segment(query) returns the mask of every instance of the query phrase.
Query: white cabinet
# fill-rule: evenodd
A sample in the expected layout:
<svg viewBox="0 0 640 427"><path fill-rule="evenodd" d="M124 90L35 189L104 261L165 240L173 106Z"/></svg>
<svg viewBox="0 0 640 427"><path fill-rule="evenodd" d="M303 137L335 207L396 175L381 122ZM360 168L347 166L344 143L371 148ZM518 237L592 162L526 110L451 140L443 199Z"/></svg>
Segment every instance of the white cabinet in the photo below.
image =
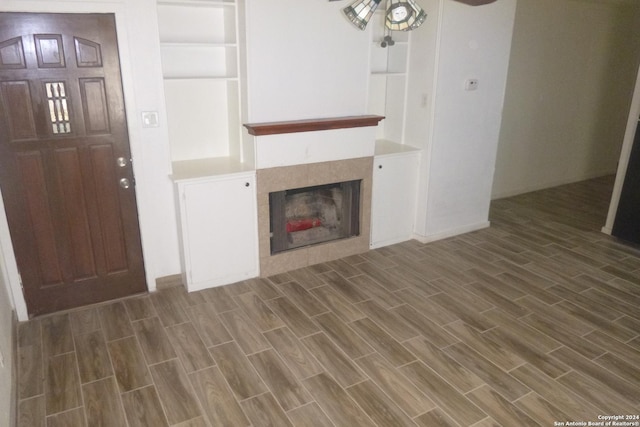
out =
<svg viewBox="0 0 640 427"><path fill-rule="evenodd" d="M184 283L189 292L236 282L258 276L259 272L258 261L257 220L255 173L254 171L203 178L176 180L179 214L180 237L182 246L182 262Z"/></svg>
<svg viewBox="0 0 640 427"><path fill-rule="evenodd" d="M397 243L411 239L414 229L419 160L420 152L414 148L385 141L377 141L376 148L377 153L374 158L370 246L372 249Z"/></svg>

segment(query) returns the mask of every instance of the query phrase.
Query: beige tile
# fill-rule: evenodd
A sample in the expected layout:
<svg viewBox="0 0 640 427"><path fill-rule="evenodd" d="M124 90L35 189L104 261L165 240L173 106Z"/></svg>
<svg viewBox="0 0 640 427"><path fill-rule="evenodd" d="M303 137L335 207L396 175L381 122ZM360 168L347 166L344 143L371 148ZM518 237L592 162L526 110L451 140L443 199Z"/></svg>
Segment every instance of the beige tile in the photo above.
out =
<svg viewBox="0 0 640 427"><path fill-rule="evenodd" d="M222 313L220 316L224 325L231 335L240 346L246 354L249 354L268 349L270 346L268 342L264 337L253 321L246 315L244 311L238 309L233 311Z"/></svg>
<svg viewBox="0 0 640 427"><path fill-rule="evenodd" d="M402 345L370 319L366 318L354 322L350 324L355 331L372 347L396 367L415 361L416 357Z"/></svg>
<svg viewBox="0 0 640 427"><path fill-rule="evenodd" d="M318 333L305 338L302 341L312 354L316 357L326 370L341 386L346 387L361 381L365 378L362 372L349 357L345 354L323 333Z"/></svg>
<svg viewBox="0 0 640 427"><path fill-rule="evenodd" d="M326 285L322 285L311 290L312 294L327 307L344 322L349 322L363 318L365 316L357 307L352 304L331 287Z"/></svg>
<svg viewBox="0 0 640 427"><path fill-rule="evenodd" d="M392 426L399 425L406 426L414 424L406 414L389 399L382 390L371 381L368 380L351 386L347 390L348 394L352 397L370 418L378 425L385 426L387 425Z"/></svg>
<svg viewBox="0 0 640 427"><path fill-rule="evenodd" d="M448 382L459 390L463 394L471 391L479 387L484 383L482 379L432 344L420 336L405 342L405 346L431 369L437 373Z"/></svg>
<svg viewBox="0 0 640 427"><path fill-rule="evenodd" d="M72 312L69 314L72 332L74 336L81 335L100 330L101 326L97 308L89 308Z"/></svg>
<svg viewBox="0 0 640 427"><path fill-rule="evenodd" d="M155 388L151 386L141 388L122 394L122 401L129 427L145 427L149 426L166 427L169 425L167 421Z"/></svg>
<svg viewBox="0 0 640 427"><path fill-rule="evenodd" d="M105 340L101 331L96 331L87 334L76 336L75 341L77 358L81 382L84 383L90 382L113 375L113 372Z"/></svg>
<svg viewBox="0 0 640 427"><path fill-rule="evenodd" d="M130 337L110 342L107 345L111 359L115 375L121 392L133 390L151 384L151 377L149 373L141 350L135 337Z"/></svg>
<svg viewBox="0 0 640 427"><path fill-rule="evenodd" d="M192 372L213 366L215 363L193 325L190 323L185 323L173 326L166 329L169 340L175 349L182 364L187 372Z"/></svg>
<svg viewBox="0 0 640 427"><path fill-rule="evenodd" d="M360 358L356 362L368 376L405 412L410 416L416 416L427 411L434 409L436 405L415 385L388 362L378 354L374 354Z"/></svg>
<svg viewBox="0 0 640 427"><path fill-rule="evenodd" d="M302 406L288 412L287 414L293 425L297 427L321 427L332 426L333 424L322 410L317 403L313 402Z"/></svg>
<svg viewBox="0 0 640 427"><path fill-rule="evenodd" d="M148 364L158 363L164 361L177 357L176 353L169 339L165 330L157 316L152 318L144 319L133 323L133 328L146 360Z"/></svg>
<svg viewBox="0 0 640 427"><path fill-rule="evenodd" d="M288 328L281 328L264 333L265 336L289 368L299 380L321 373L324 369L314 356Z"/></svg>
<svg viewBox="0 0 640 427"><path fill-rule="evenodd" d="M42 344L39 342L35 344L22 346L18 348L18 394L19 398L24 399L36 396L42 394L44 390L44 377L43 370L44 364L42 350Z"/></svg>
<svg viewBox="0 0 640 427"><path fill-rule="evenodd" d="M234 297L241 308L244 312L253 322L257 327L262 332L285 326L280 318L275 314L255 292L248 292Z"/></svg>
<svg viewBox="0 0 640 427"><path fill-rule="evenodd" d="M316 376L304 380L304 384L312 395L318 404L332 421L335 425L355 427L360 426L365 426L370 427L373 422L339 384L327 374L323 373Z"/></svg>
<svg viewBox="0 0 640 427"><path fill-rule="evenodd" d="M262 380L238 345L232 342L213 347L210 350L222 374L233 391L236 397L240 400L246 399L268 391Z"/></svg>
<svg viewBox="0 0 640 427"><path fill-rule="evenodd" d="M341 322L337 316L332 313L326 313L315 318L315 320L327 336L335 343L350 357L354 359L371 353L375 350L348 325Z"/></svg>
<svg viewBox="0 0 640 427"><path fill-rule="evenodd" d="M523 412L489 387L485 385L470 392L466 396L486 413L490 415L495 420L502 425L527 426L537 427L538 423L536 422Z"/></svg>
<svg viewBox="0 0 640 427"><path fill-rule="evenodd" d="M190 378L201 405L207 416L212 426L248 426L250 424L234 396L232 391L217 366L200 371L190 374Z"/></svg>
<svg viewBox="0 0 640 427"><path fill-rule="evenodd" d="M150 370L157 390L159 399L165 411L169 424L175 424L201 416L200 410L197 401L185 372L182 366L176 359L150 366Z"/></svg>
<svg viewBox="0 0 640 427"><path fill-rule="evenodd" d="M46 422L48 427L58 427L75 426L80 427L87 426L82 408L76 408L76 409L53 415L47 417Z"/></svg>
<svg viewBox="0 0 640 427"><path fill-rule="evenodd" d="M120 399L118 388L113 376L81 386L84 398L84 404L87 422L88 426L120 427L125 424L124 414Z"/></svg>
<svg viewBox="0 0 640 427"><path fill-rule="evenodd" d="M485 418L486 414L438 375L427 367L421 362L414 362L399 369L401 372L429 397L452 418L461 425L470 425Z"/></svg>
<svg viewBox="0 0 640 427"><path fill-rule="evenodd" d="M82 399L80 389L80 384L77 372L76 358L74 353L67 353L49 358L46 363L45 391L46 403L46 413L50 415L76 408L81 405Z"/></svg>
<svg viewBox="0 0 640 427"><path fill-rule="evenodd" d="M310 402L310 397L304 388L291 371L274 350L271 349L248 356L250 361L271 391L282 408L287 411Z"/></svg>
<svg viewBox="0 0 640 427"><path fill-rule="evenodd" d="M286 297L280 297L267 302L268 306L275 312L298 338L306 336L320 331L319 327L294 304Z"/></svg>
<svg viewBox="0 0 640 427"><path fill-rule="evenodd" d="M264 393L242 402L242 405L247 415L251 421L253 427L268 427L272 426L293 427L293 426L282 409L277 403L271 393Z"/></svg>
<svg viewBox="0 0 640 427"><path fill-rule="evenodd" d="M99 313L101 321L102 327L105 333L105 337L107 341L111 341L133 335L133 331L124 304L121 302L117 302L99 308Z"/></svg>
<svg viewBox="0 0 640 427"><path fill-rule="evenodd" d="M191 321L206 347L214 346L223 343L231 341L233 339L222 323L212 303L206 303L186 308L186 310Z"/></svg>
<svg viewBox="0 0 640 427"><path fill-rule="evenodd" d="M20 401L18 408L18 427L45 427L46 407L44 395L39 396Z"/></svg>
<svg viewBox="0 0 640 427"><path fill-rule="evenodd" d="M42 331L42 346L44 357L46 358L70 352L74 349L70 319L68 314L60 314L47 317L42 319L41 323Z"/></svg>

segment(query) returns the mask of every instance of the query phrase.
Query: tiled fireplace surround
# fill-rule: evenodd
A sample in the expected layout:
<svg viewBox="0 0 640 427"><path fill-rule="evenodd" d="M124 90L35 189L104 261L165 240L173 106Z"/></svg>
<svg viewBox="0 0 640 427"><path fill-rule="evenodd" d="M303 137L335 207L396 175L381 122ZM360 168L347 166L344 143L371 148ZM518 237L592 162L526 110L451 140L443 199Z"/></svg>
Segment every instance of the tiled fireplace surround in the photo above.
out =
<svg viewBox="0 0 640 427"><path fill-rule="evenodd" d="M343 118L245 125L256 139L257 193L259 251L260 275L264 277L363 252L369 250L373 161L375 145L375 127L382 117L378 116L360 116ZM361 179L360 210L360 236L331 241L272 255L270 246L269 193L273 192L339 182Z"/></svg>

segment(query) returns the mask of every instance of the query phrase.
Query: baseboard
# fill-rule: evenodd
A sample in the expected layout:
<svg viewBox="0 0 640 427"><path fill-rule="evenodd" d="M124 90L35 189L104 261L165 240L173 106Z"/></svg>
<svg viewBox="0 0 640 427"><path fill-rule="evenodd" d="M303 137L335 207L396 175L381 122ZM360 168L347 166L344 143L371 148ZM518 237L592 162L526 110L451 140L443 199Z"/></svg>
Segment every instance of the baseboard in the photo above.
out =
<svg viewBox="0 0 640 427"><path fill-rule="evenodd" d="M183 285L182 277L179 273L175 275L165 276L156 279L156 289L159 290L177 286Z"/></svg>
<svg viewBox="0 0 640 427"><path fill-rule="evenodd" d="M12 401L10 407L11 408L10 421L12 426L17 426L18 424L17 416L18 412L18 386L17 382L18 380L17 376L18 368L18 337L17 335L18 321L15 310L12 310L12 332L11 342L12 340L11 359L11 397Z"/></svg>
<svg viewBox="0 0 640 427"><path fill-rule="evenodd" d="M424 236L425 235L414 234L412 238L422 243L429 243L460 235L479 230L487 228L490 226L490 221L485 221L480 223L472 224L456 228L437 233Z"/></svg>
<svg viewBox="0 0 640 427"><path fill-rule="evenodd" d="M541 183L516 189L496 193L491 195L491 200L496 200L520 195L532 192L574 183L616 174L616 171L610 171L600 171L564 179Z"/></svg>

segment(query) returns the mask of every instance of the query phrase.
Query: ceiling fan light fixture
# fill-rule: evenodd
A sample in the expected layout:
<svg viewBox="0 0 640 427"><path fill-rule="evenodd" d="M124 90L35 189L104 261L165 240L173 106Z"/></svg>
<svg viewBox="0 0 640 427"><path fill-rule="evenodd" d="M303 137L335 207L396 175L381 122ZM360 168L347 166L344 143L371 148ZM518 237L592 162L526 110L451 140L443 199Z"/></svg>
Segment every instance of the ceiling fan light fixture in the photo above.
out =
<svg viewBox="0 0 640 427"><path fill-rule="evenodd" d="M414 0L388 0L388 6L386 12L385 26L390 30L397 31L409 31L417 28L426 20L427 14Z"/></svg>
<svg viewBox="0 0 640 427"><path fill-rule="evenodd" d="M368 23L378 6L381 0L357 0L342 10L347 17L355 26L361 30L365 29Z"/></svg>

